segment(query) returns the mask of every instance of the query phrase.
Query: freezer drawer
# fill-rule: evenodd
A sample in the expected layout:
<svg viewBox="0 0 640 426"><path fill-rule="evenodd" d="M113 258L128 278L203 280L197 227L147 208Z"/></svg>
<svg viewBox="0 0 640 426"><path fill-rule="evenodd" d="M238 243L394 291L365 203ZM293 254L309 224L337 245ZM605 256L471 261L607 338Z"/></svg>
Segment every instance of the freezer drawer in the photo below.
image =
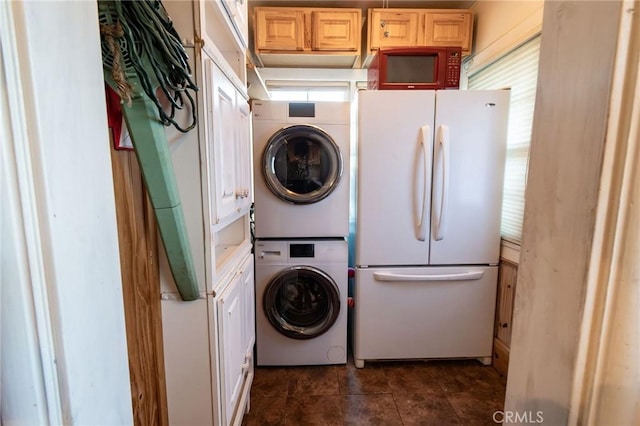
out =
<svg viewBox="0 0 640 426"><path fill-rule="evenodd" d="M357 366L362 367L364 360L450 358L482 358L491 357L497 278L497 267L389 267L357 269L355 278L354 339L354 356Z"/></svg>

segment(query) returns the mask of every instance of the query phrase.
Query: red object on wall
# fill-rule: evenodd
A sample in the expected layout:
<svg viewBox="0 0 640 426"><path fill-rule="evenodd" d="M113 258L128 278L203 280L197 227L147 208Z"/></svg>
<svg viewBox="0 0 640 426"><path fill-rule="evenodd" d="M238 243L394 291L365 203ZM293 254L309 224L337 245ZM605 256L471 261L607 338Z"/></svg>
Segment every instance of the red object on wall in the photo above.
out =
<svg viewBox="0 0 640 426"><path fill-rule="evenodd" d="M106 102L107 106L108 125L111 130L115 149L118 150L133 150L133 149L124 119L122 111L121 100L118 94L105 83Z"/></svg>

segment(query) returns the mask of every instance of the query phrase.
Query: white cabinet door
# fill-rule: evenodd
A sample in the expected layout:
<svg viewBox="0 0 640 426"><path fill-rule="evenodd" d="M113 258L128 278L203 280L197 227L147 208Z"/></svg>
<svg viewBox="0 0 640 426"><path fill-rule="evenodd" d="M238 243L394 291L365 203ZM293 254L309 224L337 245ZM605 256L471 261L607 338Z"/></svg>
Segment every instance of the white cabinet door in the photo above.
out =
<svg viewBox="0 0 640 426"><path fill-rule="evenodd" d="M221 295L218 301L218 307L219 347L221 352L222 396L225 424L230 424L243 387L245 368L245 353L243 328L245 316L243 299L244 295L244 288L241 276L237 275Z"/></svg>
<svg viewBox="0 0 640 426"><path fill-rule="evenodd" d="M252 368L253 347L255 340L255 299L253 261L253 257L249 256L218 299L218 315L219 345L221 357L220 370L222 375L221 394L224 407L223 417L227 425L232 423L235 411L240 413L238 405L243 396L243 390L248 393L249 389L245 385L245 381Z"/></svg>
<svg viewBox="0 0 640 426"><path fill-rule="evenodd" d="M251 168L250 111L247 102L207 54L203 55L205 63L206 100L207 140L207 146L210 181L210 198L214 204L211 209L213 225L219 223L229 216L243 209L248 209L251 201Z"/></svg>
<svg viewBox="0 0 640 426"><path fill-rule="evenodd" d="M210 191L212 188L215 206L212 210L214 214L213 222L218 223L226 217L237 211L236 194L237 186L237 147L236 92L234 87L214 63L211 59L205 56L207 110L205 112L207 120L207 150L209 154L208 162L211 171L210 176Z"/></svg>
<svg viewBox="0 0 640 426"><path fill-rule="evenodd" d="M254 278L253 257L250 257L248 262L246 263L242 274L243 296L245 307L245 312L243 336L244 343L243 343L247 357L251 357L253 354L253 347L255 340L255 289Z"/></svg>
<svg viewBox="0 0 640 426"><path fill-rule="evenodd" d="M238 92L237 113L237 137L236 144L238 161L237 166L238 196L238 209L248 208L251 203L251 150L250 117L251 113L248 104Z"/></svg>
<svg viewBox="0 0 640 426"><path fill-rule="evenodd" d="M242 43L244 43L245 47L248 46L248 0L222 0L223 4Z"/></svg>

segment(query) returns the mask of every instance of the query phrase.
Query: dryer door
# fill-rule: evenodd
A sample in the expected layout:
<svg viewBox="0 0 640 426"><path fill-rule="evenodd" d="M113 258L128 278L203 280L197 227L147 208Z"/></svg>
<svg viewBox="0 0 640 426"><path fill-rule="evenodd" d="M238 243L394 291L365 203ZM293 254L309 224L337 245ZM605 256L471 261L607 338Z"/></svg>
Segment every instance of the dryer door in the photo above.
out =
<svg viewBox="0 0 640 426"><path fill-rule="evenodd" d="M288 337L296 339L310 339L318 336L330 329L335 322L340 312L340 300L339 289L331 277L319 269L309 266L295 266L284 270L274 277L265 289L263 301L264 312L272 326L280 333Z"/></svg>
<svg viewBox="0 0 640 426"><path fill-rule="evenodd" d="M309 204L317 202L325 198L336 188L343 171L343 160L341 152L334 140L325 132L317 127L309 125L294 125L280 129L270 138L263 153L262 162L264 179L270 191L282 200L295 204Z"/></svg>

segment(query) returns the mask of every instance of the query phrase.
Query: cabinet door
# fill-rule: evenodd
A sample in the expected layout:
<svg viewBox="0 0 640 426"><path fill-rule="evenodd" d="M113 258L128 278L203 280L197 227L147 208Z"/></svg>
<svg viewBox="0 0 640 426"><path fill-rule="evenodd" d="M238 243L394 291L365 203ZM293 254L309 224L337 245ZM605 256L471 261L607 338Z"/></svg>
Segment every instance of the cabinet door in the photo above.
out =
<svg viewBox="0 0 640 426"><path fill-rule="evenodd" d="M359 11L313 11L311 15L312 25L312 49L320 51L358 51L360 42L360 15Z"/></svg>
<svg viewBox="0 0 640 426"><path fill-rule="evenodd" d="M257 50L300 51L304 49L304 12L301 10L270 8L255 8L255 46Z"/></svg>
<svg viewBox="0 0 640 426"><path fill-rule="evenodd" d="M419 11L403 11L384 9L372 9L369 31L370 37L370 48L371 50L383 47L405 47L418 45L418 35Z"/></svg>
<svg viewBox="0 0 640 426"><path fill-rule="evenodd" d="M252 356L255 339L255 291L254 276L253 257L250 257L244 268L242 276L243 296L245 310L244 327L244 332L243 336L245 352L248 356Z"/></svg>
<svg viewBox="0 0 640 426"><path fill-rule="evenodd" d="M238 94L237 113L237 139L236 143L237 155L237 187L236 191L237 201L237 208L241 209L248 208L251 203L251 145L250 122L250 111L248 103Z"/></svg>
<svg viewBox="0 0 640 426"><path fill-rule="evenodd" d="M498 294L496 312L496 325L495 336L502 341L506 348L510 348L510 343L512 327L513 309L515 290L517 280L518 266L502 259L499 264L498 283Z"/></svg>
<svg viewBox="0 0 640 426"><path fill-rule="evenodd" d="M472 19L471 12L466 11L462 12L427 12L425 16L425 38L424 45L431 46L461 46L463 52L469 53L471 49Z"/></svg>
<svg viewBox="0 0 640 426"><path fill-rule="evenodd" d="M221 364L222 386L225 424L230 424L237 404L241 395L246 367L245 362L246 351L243 331L245 319L244 299L244 288L241 278L237 275L219 297L218 305L219 346L221 353Z"/></svg>
<svg viewBox="0 0 640 426"><path fill-rule="evenodd" d="M248 0L221 0L230 17L233 25L242 41L247 47L248 43Z"/></svg>
<svg viewBox="0 0 640 426"><path fill-rule="evenodd" d="M207 100L208 108L207 115L209 166L214 171L209 175L214 181L209 184L214 191L215 211L214 223L218 223L223 219L237 210L236 201L237 176L236 169L237 144L236 107L236 91L231 83L210 59L206 58L207 81L208 85L207 94Z"/></svg>

